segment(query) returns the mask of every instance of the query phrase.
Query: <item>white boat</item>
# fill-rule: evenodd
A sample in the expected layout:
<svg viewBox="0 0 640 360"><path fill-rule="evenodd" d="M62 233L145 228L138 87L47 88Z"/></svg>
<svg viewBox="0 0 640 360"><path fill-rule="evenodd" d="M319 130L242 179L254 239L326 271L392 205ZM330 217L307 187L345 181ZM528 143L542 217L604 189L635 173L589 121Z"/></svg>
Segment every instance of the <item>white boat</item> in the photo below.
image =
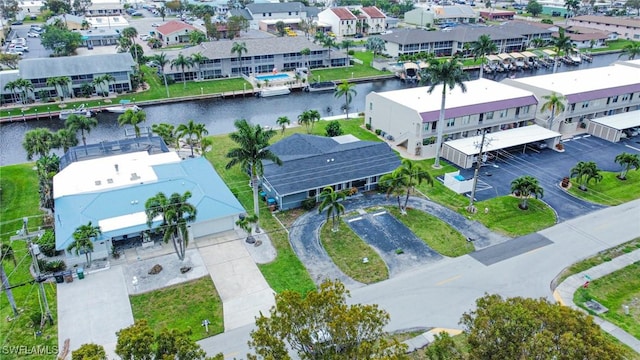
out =
<svg viewBox="0 0 640 360"><path fill-rule="evenodd" d="M330 81L326 81L328 82L316 82L308 84L303 91L310 92L331 91L335 90L336 86L335 82Z"/></svg>
<svg viewBox="0 0 640 360"><path fill-rule="evenodd" d="M115 106L109 107L104 108L104 111L121 114L128 110L132 110L136 112L141 110L141 108L134 104L131 104L129 100L121 100L119 105Z"/></svg>
<svg viewBox="0 0 640 360"><path fill-rule="evenodd" d="M290 93L290 89L286 86L274 86L270 87L264 88L259 92L258 91L257 96L262 97L269 97L273 96L286 95Z"/></svg>
<svg viewBox="0 0 640 360"><path fill-rule="evenodd" d="M581 64L582 60L582 58L579 52L571 52L569 55L569 59L575 64Z"/></svg>
<svg viewBox="0 0 640 360"><path fill-rule="evenodd" d="M66 120L69 116L75 114L75 115L79 115L87 117L91 117L95 116L95 114L91 109L87 108L86 109L84 104L82 104L76 108L72 109L65 110L61 110L59 114L59 118L62 120Z"/></svg>

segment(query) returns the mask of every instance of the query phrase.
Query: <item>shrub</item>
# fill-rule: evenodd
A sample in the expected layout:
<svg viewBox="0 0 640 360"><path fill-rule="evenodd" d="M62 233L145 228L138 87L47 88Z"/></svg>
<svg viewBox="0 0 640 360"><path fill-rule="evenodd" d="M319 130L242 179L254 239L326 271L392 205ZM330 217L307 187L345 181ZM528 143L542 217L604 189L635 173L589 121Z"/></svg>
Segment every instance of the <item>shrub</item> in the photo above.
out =
<svg viewBox="0 0 640 360"><path fill-rule="evenodd" d="M313 196L312 198L308 198L303 201L302 202L302 208L305 210L312 210L316 205L316 200Z"/></svg>
<svg viewBox="0 0 640 360"><path fill-rule="evenodd" d="M348 55L353 56L355 53L355 51L353 50L349 50L348 53Z"/></svg>
<svg viewBox="0 0 640 360"><path fill-rule="evenodd" d="M382 129L375 129L375 134L379 136L380 136L382 131L380 130Z"/></svg>
<svg viewBox="0 0 640 360"><path fill-rule="evenodd" d="M367 123L365 125L366 129L370 131L372 127L371 124Z"/></svg>
<svg viewBox="0 0 640 360"><path fill-rule="evenodd" d="M340 122L336 120L333 120L326 126L325 133L326 136L329 137L339 136L343 134L343 130L342 130Z"/></svg>
<svg viewBox="0 0 640 360"><path fill-rule="evenodd" d="M47 269L49 265L49 263L47 260L43 259L37 259L37 263L39 268L41 272L47 272L46 268Z"/></svg>
<svg viewBox="0 0 640 360"><path fill-rule="evenodd" d="M51 230L46 230L42 237L41 237L35 241L39 246L40 250L44 255L48 257L52 257L56 255L55 244L55 233Z"/></svg>
<svg viewBox="0 0 640 360"><path fill-rule="evenodd" d="M553 21L550 19L543 19L542 18L541 23L546 24L553 24Z"/></svg>
<svg viewBox="0 0 640 360"><path fill-rule="evenodd" d="M55 260L50 262L46 263L45 267L45 271L50 272L57 272L61 271L66 270L67 267L65 262L62 260Z"/></svg>

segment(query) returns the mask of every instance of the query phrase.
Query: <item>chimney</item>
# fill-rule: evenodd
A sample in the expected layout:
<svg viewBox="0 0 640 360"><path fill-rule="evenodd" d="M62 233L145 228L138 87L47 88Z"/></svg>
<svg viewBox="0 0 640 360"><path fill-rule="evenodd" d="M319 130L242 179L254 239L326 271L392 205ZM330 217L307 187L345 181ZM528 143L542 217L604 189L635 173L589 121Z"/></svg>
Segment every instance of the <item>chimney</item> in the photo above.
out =
<svg viewBox="0 0 640 360"><path fill-rule="evenodd" d="M120 172L119 171L119 165L117 164L114 165L116 173Z"/></svg>

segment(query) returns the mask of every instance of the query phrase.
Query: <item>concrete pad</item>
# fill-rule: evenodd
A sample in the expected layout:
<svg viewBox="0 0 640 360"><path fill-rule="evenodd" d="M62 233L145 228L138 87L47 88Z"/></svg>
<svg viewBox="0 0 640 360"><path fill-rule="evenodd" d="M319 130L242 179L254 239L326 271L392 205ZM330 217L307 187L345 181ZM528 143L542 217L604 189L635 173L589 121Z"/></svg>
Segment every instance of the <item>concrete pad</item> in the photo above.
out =
<svg viewBox="0 0 640 360"><path fill-rule="evenodd" d="M70 352L87 343L94 343L103 345L107 353L108 358L115 358L116 332L123 328L130 326L134 321L126 287L125 278L121 267L117 266L105 271L87 274L83 280L76 279L71 283L58 284L57 300L59 345L61 350L66 339L70 339Z"/></svg>
<svg viewBox="0 0 640 360"><path fill-rule="evenodd" d="M255 323L255 317L261 313L266 314L275 303L273 290L269 286L244 245L242 239L209 246L202 246L198 249L219 294L223 303L225 331L246 325Z"/></svg>

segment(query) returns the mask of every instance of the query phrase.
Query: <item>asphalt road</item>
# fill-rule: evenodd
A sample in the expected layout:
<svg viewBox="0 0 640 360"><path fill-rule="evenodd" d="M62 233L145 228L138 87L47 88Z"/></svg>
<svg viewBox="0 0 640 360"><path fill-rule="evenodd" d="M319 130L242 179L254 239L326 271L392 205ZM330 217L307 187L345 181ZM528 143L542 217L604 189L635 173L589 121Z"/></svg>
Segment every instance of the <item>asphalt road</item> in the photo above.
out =
<svg viewBox="0 0 640 360"><path fill-rule="evenodd" d="M603 250L640 236L640 199L620 206L596 211L584 216L561 223L538 233L541 237L533 240L536 244L529 244L524 253L514 248L504 250L510 255L492 260L490 265L486 265L470 256L448 259L415 268L394 278L372 285L351 289L352 298L348 302L377 304L390 313L391 321L386 330L390 331L418 327L435 327L458 328L461 315L473 308L476 299L487 293L497 293L503 296L543 297L553 301L550 283L559 272L573 263ZM222 351L228 358L243 358L248 351L247 343L252 326L247 326L198 342L211 355Z"/></svg>

